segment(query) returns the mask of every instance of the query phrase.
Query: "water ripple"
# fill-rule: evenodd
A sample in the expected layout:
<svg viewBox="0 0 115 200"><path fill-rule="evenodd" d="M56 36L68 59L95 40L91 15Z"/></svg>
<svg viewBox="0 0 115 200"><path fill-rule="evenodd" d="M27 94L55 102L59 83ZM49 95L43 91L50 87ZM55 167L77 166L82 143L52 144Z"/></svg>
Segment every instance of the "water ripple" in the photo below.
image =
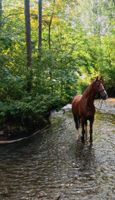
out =
<svg viewBox="0 0 115 200"><path fill-rule="evenodd" d="M115 199L115 142L114 125L113 121L114 115L103 113L97 113L94 128L94 142L92 146L87 142L83 145L80 140L76 140L76 132L71 112L68 111L64 116L62 112L54 113L51 118L51 126L34 137L27 141L23 141L19 143L10 145L0 146L0 200L71 200L99 200L97 199L106 200L111 200Z"/></svg>

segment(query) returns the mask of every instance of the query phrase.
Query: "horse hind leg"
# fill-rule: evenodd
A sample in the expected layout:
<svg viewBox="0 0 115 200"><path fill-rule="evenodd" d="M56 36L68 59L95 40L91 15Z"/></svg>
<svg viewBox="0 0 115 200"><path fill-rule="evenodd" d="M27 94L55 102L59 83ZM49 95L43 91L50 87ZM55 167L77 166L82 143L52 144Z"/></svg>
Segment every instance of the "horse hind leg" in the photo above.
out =
<svg viewBox="0 0 115 200"><path fill-rule="evenodd" d="M81 120L82 130L82 134L81 138L82 142L86 141L84 140L87 139L87 119L86 121L83 117Z"/></svg>
<svg viewBox="0 0 115 200"><path fill-rule="evenodd" d="M85 136L86 141L87 139L87 121L85 121L84 126Z"/></svg>
<svg viewBox="0 0 115 200"><path fill-rule="evenodd" d="M78 132L78 138L80 134L79 132L80 124L80 120L78 116L74 116L75 126Z"/></svg>

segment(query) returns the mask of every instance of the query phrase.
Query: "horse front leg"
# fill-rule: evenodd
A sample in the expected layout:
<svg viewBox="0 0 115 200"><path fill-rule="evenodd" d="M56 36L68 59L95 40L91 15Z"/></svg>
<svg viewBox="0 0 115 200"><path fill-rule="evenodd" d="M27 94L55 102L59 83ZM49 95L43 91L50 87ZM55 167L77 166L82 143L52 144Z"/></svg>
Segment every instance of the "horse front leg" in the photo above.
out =
<svg viewBox="0 0 115 200"><path fill-rule="evenodd" d="M84 124L85 134L85 138L87 141L87 121L86 119Z"/></svg>
<svg viewBox="0 0 115 200"><path fill-rule="evenodd" d="M89 130L90 136L90 142L94 141L93 140L93 125L94 119L93 117L90 121L90 132Z"/></svg>

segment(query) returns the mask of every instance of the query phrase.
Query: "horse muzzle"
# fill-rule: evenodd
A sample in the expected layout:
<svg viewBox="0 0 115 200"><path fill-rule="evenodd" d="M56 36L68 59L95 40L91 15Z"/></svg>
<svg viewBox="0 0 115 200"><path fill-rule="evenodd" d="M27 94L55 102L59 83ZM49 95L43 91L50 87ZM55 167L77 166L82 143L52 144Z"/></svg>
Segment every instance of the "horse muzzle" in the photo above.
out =
<svg viewBox="0 0 115 200"><path fill-rule="evenodd" d="M108 97L107 92L104 90L100 92L100 95L103 100L106 100Z"/></svg>

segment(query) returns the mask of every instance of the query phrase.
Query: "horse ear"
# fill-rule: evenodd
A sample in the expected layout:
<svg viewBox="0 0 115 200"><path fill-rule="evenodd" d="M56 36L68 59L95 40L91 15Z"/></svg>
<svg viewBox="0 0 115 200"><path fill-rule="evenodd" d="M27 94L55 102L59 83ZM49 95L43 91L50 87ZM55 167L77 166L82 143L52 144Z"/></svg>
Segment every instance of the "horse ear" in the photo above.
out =
<svg viewBox="0 0 115 200"><path fill-rule="evenodd" d="M96 78L96 81L100 80L99 79L98 75Z"/></svg>
<svg viewBox="0 0 115 200"><path fill-rule="evenodd" d="M103 77L101 75L100 79L103 83L104 82Z"/></svg>
<svg viewBox="0 0 115 200"><path fill-rule="evenodd" d="M100 80L103 80L103 78L104 77L100 76Z"/></svg>

